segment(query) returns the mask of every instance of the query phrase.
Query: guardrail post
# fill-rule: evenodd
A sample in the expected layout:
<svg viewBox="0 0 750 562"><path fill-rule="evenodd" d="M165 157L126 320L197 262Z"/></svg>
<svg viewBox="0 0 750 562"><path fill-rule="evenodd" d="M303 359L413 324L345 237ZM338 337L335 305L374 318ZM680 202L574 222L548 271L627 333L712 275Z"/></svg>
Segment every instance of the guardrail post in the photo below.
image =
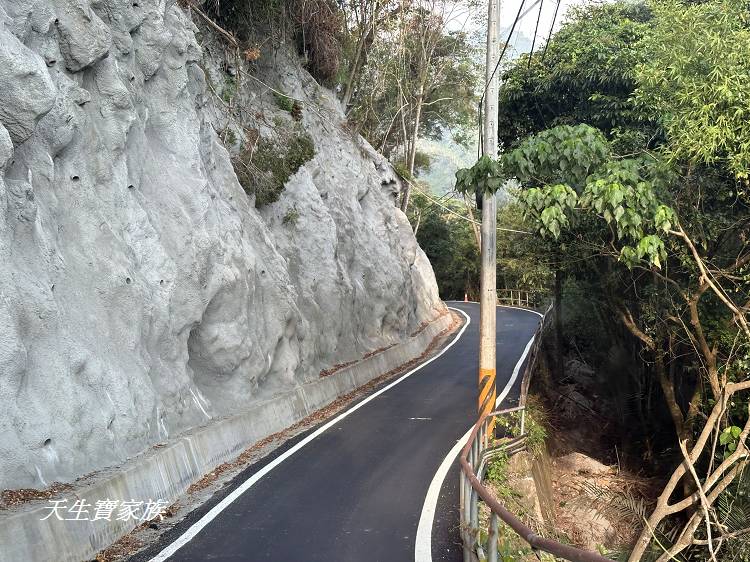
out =
<svg viewBox="0 0 750 562"><path fill-rule="evenodd" d="M499 516L493 512L491 512L489 529L488 540L488 562L498 562L498 549L499 527Z"/></svg>
<svg viewBox="0 0 750 562"><path fill-rule="evenodd" d="M525 421L526 413L525 408L521 410L520 429L520 433L521 437L524 434L525 430Z"/></svg>
<svg viewBox="0 0 750 562"><path fill-rule="evenodd" d="M473 533L478 530L478 495L475 489L472 486L471 490L470 509L470 522L471 532Z"/></svg>
<svg viewBox="0 0 750 562"><path fill-rule="evenodd" d="M471 503L471 496L473 488L469 479L465 477L464 481L465 479L463 514L464 522L468 528L471 522L471 513L470 509Z"/></svg>

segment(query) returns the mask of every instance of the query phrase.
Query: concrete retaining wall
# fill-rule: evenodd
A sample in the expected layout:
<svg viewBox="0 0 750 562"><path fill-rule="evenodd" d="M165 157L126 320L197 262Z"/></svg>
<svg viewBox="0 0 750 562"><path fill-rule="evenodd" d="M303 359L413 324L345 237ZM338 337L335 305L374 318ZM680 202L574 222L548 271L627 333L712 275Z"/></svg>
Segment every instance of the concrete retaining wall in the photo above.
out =
<svg viewBox="0 0 750 562"><path fill-rule="evenodd" d="M209 425L195 429L161 447L152 449L130 460L120 468L101 472L61 499L68 499L67 508L80 498L93 506L99 500L135 500L164 499L171 504L192 484L219 465L234 458L254 443L297 422L341 396L394 369L420 356L436 336L451 324L451 317L447 314L434 321L418 334L397 345L328 376L302 385L238 415L213 422ZM135 521L113 521L102 519L95 521L61 521L50 515L50 503L39 501L0 514L0 562L76 562L87 560L137 526Z"/></svg>

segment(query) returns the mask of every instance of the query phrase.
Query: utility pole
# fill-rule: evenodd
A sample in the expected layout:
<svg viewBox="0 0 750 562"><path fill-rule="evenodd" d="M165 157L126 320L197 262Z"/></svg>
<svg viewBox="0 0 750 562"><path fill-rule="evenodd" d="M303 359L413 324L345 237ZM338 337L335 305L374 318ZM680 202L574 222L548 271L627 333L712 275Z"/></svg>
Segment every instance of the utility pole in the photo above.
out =
<svg viewBox="0 0 750 562"><path fill-rule="evenodd" d="M496 211L496 197L494 193L483 193L482 199L481 252L480 305L480 347L478 412L480 416L489 413L495 408L496 392L496 229L497 222ZM488 0L488 15L486 69L486 79L487 87L484 98L483 117L483 154L497 159L498 146L497 133L499 78L494 71L499 58L499 20L500 0Z"/></svg>

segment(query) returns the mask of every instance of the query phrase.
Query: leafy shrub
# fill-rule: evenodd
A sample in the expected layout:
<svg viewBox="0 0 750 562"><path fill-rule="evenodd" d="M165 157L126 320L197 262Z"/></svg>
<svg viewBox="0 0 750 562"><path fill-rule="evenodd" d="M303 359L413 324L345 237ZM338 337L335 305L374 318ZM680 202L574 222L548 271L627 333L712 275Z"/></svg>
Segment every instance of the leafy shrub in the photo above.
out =
<svg viewBox="0 0 750 562"><path fill-rule="evenodd" d="M508 478L508 466L509 458L506 452L499 452L493 460L489 462L485 476L487 480L495 484L502 485L506 483Z"/></svg>
<svg viewBox="0 0 750 562"><path fill-rule="evenodd" d="M237 84L235 79L228 75L225 79L224 86L222 92L222 99L225 103L229 104L236 94L237 92Z"/></svg>

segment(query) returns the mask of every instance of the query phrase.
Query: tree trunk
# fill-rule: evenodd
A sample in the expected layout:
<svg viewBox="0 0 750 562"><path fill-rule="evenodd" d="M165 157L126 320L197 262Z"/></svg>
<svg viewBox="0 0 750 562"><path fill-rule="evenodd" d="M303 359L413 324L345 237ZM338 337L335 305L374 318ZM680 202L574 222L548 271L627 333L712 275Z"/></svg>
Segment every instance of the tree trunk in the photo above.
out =
<svg viewBox="0 0 750 562"><path fill-rule="evenodd" d="M363 27L357 46L355 57L351 67L350 74L342 100L345 113L348 113L348 107L351 101L354 87L362 53L368 32L366 30L363 25Z"/></svg>
<svg viewBox="0 0 750 562"><path fill-rule="evenodd" d="M407 164L407 169L411 180L414 175L414 166L417 147L417 143L421 118L422 107L424 96L424 80L420 85L420 89L416 99L415 115L413 125L410 136ZM402 195L401 208L403 212L407 212L410 195L410 186L407 182L406 188Z"/></svg>
<svg viewBox="0 0 750 562"><path fill-rule="evenodd" d="M416 98L415 114L412 132L411 133L411 142L407 166L410 175L414 175L415 158L417 149L417 143L419 136L419 132L424 94L425 85L423 81L420 85L419 93Z"/></svg>

